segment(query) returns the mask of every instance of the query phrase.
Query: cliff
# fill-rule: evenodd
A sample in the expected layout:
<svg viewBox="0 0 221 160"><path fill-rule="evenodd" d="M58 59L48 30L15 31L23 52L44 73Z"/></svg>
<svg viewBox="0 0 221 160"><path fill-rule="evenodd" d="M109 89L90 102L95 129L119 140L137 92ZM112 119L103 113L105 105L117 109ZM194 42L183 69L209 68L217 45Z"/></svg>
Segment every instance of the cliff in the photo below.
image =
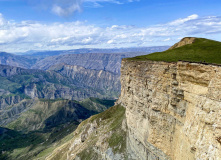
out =
<svg viewBox="0 0 221 160"><path fill-rule="evenodd" d="M126 116L128 131L127 147L134 155L138 159L174 159L178 160L195 159L221 159L221 110L221 66L198 64L200 63L178 62L171 63L167 62L139 61L123 60L121 71L121 85L122 83L121 95L118 102L122 104L126 109Z"/></svg>
<svg viewBox="0 0 221 160"><path fill-rule="evenodd" d="M58 147L46 159L56 159L95 160L99 159L116 160L120 159L141 160L177 160L212 159L221 160L221 154L221 67L220 63L221 49L221 43L205 39L193 38L184 38L171 49L164 52L131 58L123 59L121 66L121 94L115 106L104 112L90 118L79 125L77 129L72 135L72 140ZM211 63L198 63L204 60ZM189 59L195 62L184 62ZM180 58L185 61L179 61Z"/></svg>

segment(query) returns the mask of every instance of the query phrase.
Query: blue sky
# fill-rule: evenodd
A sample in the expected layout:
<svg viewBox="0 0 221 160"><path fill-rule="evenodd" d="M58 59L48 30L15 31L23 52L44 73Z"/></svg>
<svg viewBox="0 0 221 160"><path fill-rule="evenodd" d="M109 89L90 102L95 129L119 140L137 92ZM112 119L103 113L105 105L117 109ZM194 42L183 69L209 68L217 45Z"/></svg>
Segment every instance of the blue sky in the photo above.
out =
<svg viewBox="0 0 221 160"><path fill-rule="evenodd" d="M0 51L15 52L23 52L29 50L52 50L63 49L86 48L103 48L126 47L154 46L163 45L171 45L178 41L183 37L188 36L203 37L221 41L221 0L141 0L0 0Z"/></svg>

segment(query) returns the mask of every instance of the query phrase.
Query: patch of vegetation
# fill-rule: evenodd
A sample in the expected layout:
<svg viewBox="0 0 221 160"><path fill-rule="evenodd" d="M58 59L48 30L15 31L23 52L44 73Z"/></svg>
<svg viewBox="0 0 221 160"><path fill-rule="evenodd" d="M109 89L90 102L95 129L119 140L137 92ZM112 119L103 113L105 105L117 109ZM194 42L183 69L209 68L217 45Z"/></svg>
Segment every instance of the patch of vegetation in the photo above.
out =
<svg viewBox="0 0 221 160"><path fill-rule="evenodd" d="M13 82L9 80L5 77L1 77L0 75L0 88L10 92L12 93L16 93L17 89L21 87L21 85L15 82Z"/></svg>
<svg viewBox="0 0 221 160"><path fill-rule="evenodd" d="M112 121L111 124L111 125L109 129L111 130L119 126L122 122L125 117L125 108L120 105L115 105L117 106L112 107L105 111L99 114L92 117L91 116L91 120L92 122L95 118L97 120L98 126L100 122L99 119L103 120L101 121L109 120L107 121Z"/></svg>
<svg viewBox="0 0 221 160"><path fill-rule="evenodd" d="M95 114L99 113L104 111L112 106L114 106L115 100L106 100L95 98L88 98L90 99L86 99L79 102L79 104L83 106L89 110L95 112Z"/></svg>
<svg viewBox="0 0 221 160"><path fill-rule="evenodd" d="M221 42L211 40L202 38L196 38L194 42L195 43L190 44L177 48L169 50L162 52L158 52L147 55L134 57L132 58L126 58L129 60L143 61L148 60L157 61L176 62L180 60L184 61L195 62L201 62L210 63L221 64Z"/></svg>
<svg viewBox="0 0 221 160"><path fill-rule="evenodd" d="M99 155L94 151L92 147L90 147L88 148L82 152L78 154L78 158L79 157L83 160L98 160L99 159Z"/></svg>
<svg viewBox="0 0 221 160"><path fill-rule="evenodd" d="M6 159L26 160L35 159L35 157L44 157L50 153L55 147L55 143L58 145L63 143L71 139L71 137L64 139L63 138L72 133L76 128L78 124L74 123L70 123L64 125L55 127L51 130L43 131L39 131L31 132L27 134L23 134L23 133L7 129L7 132L6 132L0 136L1 145L0 148L0 157L4 157Z"/></svg>
<svg viewBox="0 0 221 160"><path fill-rule="evenodd" d="M121 130L116 130L116 132L115 130L110 138L109 138L108 142L110 147L113 148L113 152L116 153L122 153L126 151L126 132Z"/></svg>

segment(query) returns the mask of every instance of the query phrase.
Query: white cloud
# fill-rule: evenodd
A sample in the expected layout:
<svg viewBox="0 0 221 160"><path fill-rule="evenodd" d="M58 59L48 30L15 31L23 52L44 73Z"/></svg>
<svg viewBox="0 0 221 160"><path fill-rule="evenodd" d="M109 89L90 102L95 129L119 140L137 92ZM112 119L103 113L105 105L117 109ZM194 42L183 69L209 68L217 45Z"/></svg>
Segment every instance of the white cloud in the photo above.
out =
<svg viewBox="0 0 221 160"><path fill-rule="evenodd" d="M51 10L51 12L57 15L62 17L66 17L78 12L82 11L82 7L84 6L89 7L93 7L97 8L98 7L102 7L104 3L122 4L131 2L136 1L140 1L138 0L129 1L127 0L24 0L30 2L28 3L33 5L31 6L34 6L38 8L49 10Z"/></svg>
<svg viewBox="0 0 221 160"><path fill-rule="evenodd" d="M192 14L194 15L191 15L185 18L181 18L177 20L173 21L168 24L172 25L179 25L189 21L197 19L199 16L196 14Z"/></svg>
<svg viewBox="0 0 221 160"><path fill-rule="evenodd" d="M114 41L115 40L110 40L106 43L108 44L112 44Z"/></svg>
<svg viewBox="0 0 221 160"><path fill-rule="evenodd" d="M166 38L168 39L164 39L163 41L170 41L172 39L170 38Z"/></svg>
<svg viewBox="0 0 221 160"><path fill-rule="evenodd" d="M104 48L121 47L146 46L163 45L173 44L183 37L190 36L212 38L212 39L221 40L221 17L216 16L200 17L197 15L192 15L185 18L175 20L167 23L144 27L129 26L123 25L115 25L107 27L101 27L78 21L75 22L46 24L38 22L28 21L24 21L17 23L4 19L2 14L0 14L0 51L6 51L10 52L17 51L36 50L43 49L41 50L58 49L68 49L88 47Z"/></svg>
<svg viewBox="0 0 221 160"><path fill-rule="evenodd" d="M52 12L59 16L63 16L63 17L71 15L73 13L78 11L79 13L81 10L81 5L83 0L73 0L69 5L65 4L67 5L61 5L60 3L56 4L54 4L52 8ZM63 1L62 2L63 4Z"/></svg>
<svg viewBox="0 0 221 160"><path fill-rule="evenodd" d="M6 23L4 18L3 17L3 16L0 12L0 26L2 26Z"/></svg>

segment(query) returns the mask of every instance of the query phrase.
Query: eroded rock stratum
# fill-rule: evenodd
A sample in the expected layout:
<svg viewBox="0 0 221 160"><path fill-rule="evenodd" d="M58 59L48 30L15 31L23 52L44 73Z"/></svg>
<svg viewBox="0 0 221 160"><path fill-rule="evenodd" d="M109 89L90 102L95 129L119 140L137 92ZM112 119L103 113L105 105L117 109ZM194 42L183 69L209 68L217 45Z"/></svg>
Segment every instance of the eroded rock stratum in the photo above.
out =
<svg viewBox="0 0 221 160"><path fill-rule="evenodd" d="M197 63L179 62L175 63L146 61L133 61L124 59L122 62L121 74L121 95L118 102L126 108L127 138L127 149L134 159L171 159L175 160L208 159L221 159L221 66L207 65Z"/></svg>

